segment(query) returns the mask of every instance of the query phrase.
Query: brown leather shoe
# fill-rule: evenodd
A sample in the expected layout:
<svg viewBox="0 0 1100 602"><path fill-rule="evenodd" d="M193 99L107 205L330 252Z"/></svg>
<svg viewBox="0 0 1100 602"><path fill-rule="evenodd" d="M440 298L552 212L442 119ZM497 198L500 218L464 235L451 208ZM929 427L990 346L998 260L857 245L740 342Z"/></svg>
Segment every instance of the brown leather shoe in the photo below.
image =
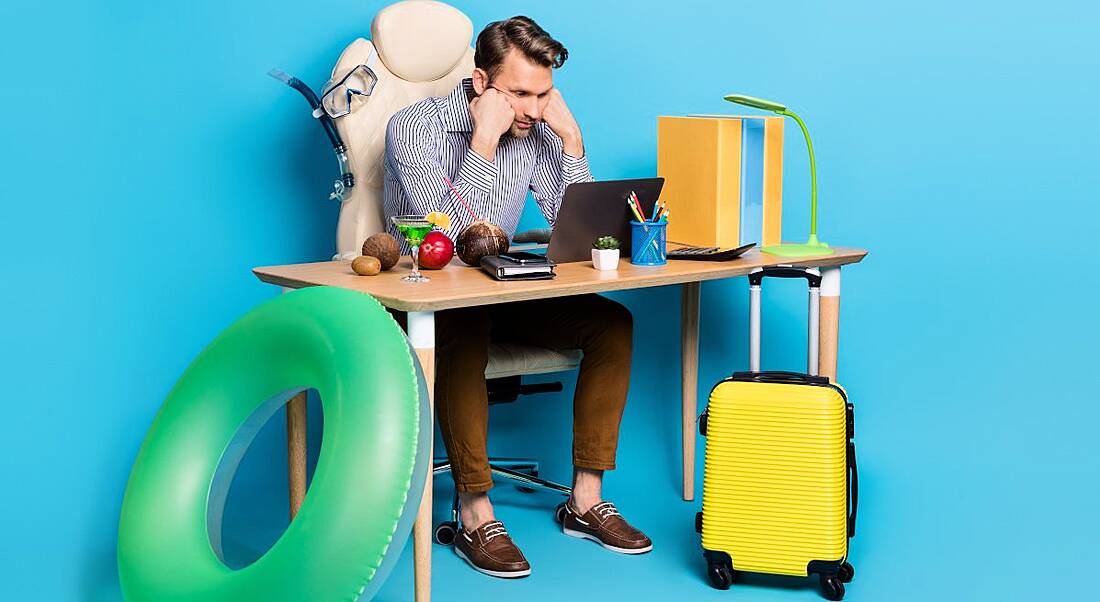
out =
<svg viewBox="0 0 1100 602"><path fill-rule="evenodd" d="M455 539L454 549L456 554L477 571L491 576L503 578L515 578L528 576L531 572L529 563L510 537L501 521L491 521L470 532L461 528Z"/></svg>
<svg viewBox="0 0 1100 602"><path fill-rule="evenodd" d="M595 505L582 515L578 515L569 502L565 503L562 524L564 534L574 537L592 540L612 551L625 554L639 554L652 551L652 541L640 531L628 524L612 503L606 501Z"/></svg>

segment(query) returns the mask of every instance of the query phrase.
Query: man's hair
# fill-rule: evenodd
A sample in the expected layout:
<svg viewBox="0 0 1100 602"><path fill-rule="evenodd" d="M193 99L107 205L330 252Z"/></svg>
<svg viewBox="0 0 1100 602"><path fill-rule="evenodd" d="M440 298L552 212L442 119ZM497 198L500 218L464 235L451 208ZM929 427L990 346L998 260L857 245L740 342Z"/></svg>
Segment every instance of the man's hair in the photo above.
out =
<svg viewBox="0 0 1100 602"><path fill-rule="evenodd" d="M485 70L491 79L500 68L512 47L520 50L529 60L545 67L557 68L562 66L568 57L568 52L561 43L556 40L531 19L525 16L516 16L509 19L490 23L478 36L475 48L474 62L476 67Z"/></svg>

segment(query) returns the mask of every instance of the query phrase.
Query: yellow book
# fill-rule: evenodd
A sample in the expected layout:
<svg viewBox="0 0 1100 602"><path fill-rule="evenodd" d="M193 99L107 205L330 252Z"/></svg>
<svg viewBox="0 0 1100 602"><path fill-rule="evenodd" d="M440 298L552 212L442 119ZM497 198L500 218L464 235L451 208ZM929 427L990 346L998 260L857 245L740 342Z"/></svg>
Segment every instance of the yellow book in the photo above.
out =
<svg viewBox="0 0 1100 602"><path fill-rule="evenodd" d="M721 116L658 117L658 150L657 173L666 180L660 198L669 205L668 240L698 246L736 247L754 241L762 246L779 243L781 231L783 118L778 116Z"/></svg>

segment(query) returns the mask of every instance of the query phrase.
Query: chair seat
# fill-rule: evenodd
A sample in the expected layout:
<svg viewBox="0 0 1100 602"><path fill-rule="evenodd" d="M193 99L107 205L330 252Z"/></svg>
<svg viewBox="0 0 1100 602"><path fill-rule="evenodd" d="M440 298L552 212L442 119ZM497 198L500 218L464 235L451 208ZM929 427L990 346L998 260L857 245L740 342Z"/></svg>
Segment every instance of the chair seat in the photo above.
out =
<svg viewBox="0 0 1100 602"><path fill-rule="evenodd" d="M555 350L539 347L506 343L491 343L489 347L488 362L485 373L486 379L501 378L522 375L550 373L576 369L579 365L582 357L582 352L576 349L564 350Z"/></svg>

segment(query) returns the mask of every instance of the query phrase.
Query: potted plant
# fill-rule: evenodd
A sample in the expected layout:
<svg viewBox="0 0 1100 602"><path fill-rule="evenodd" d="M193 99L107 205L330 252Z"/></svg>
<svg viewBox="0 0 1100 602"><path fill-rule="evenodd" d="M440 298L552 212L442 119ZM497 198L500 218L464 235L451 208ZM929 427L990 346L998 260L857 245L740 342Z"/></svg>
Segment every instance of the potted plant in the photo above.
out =
<svg viewBox="0 0 1100 602"><path fill-rule="evenodd" d="M620 243L614 236L604 236L599 238L593 243L592 256L593 267L598 270L616 270L618 264L620 253Z"/></svg>

